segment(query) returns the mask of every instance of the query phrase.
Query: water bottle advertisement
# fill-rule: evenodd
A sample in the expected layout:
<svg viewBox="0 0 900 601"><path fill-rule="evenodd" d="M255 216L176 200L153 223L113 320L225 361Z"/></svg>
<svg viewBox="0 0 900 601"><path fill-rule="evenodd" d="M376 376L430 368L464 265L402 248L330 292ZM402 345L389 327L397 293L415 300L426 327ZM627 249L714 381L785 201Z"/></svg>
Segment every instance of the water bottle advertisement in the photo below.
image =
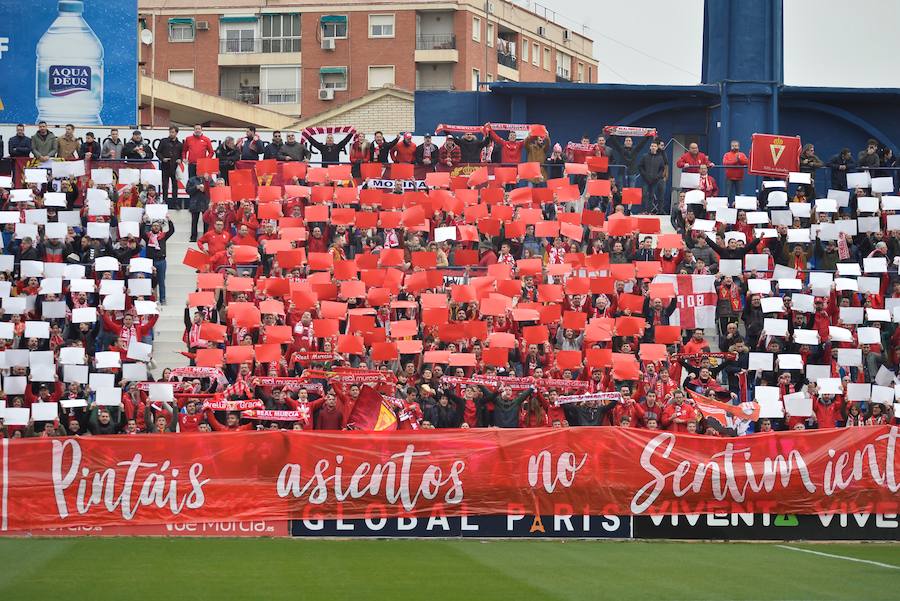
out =
<svg viewBox="0 0 900 601"><path fill-rule="evenodd" d="M0 123L13 124L17 123L32 124L45 120L51 127L71 123L77 126L112 125L128 126L137 123L137 33L138 29L137 0L0 0Z"/></svg>

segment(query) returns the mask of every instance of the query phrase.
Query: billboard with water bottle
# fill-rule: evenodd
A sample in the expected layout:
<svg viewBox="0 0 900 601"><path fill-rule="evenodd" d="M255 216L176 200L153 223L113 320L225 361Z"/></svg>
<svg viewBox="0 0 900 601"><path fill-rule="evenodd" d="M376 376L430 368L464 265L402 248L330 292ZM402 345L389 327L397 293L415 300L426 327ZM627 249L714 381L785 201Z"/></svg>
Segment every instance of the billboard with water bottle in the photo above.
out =
<svg viewBox="0 0 900 601"><path fill-rule="evenodd" d="M137 122L137 0L39 0L17 1L0 1L0 123L17 123L34 124L42 120L53 126L70 123L80 126L103 125L130 125Z"/></svg>

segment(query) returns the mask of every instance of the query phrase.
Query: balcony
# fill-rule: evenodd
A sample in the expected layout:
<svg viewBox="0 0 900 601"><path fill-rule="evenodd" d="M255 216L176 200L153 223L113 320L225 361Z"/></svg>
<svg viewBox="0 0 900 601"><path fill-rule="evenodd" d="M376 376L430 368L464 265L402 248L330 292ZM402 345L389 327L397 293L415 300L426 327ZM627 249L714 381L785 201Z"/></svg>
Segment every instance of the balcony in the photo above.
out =
<svg viewBox="0 0 900 601"><path fill-rule="evenodd" d="M236 89L223 89L219 92L221 97L252 105L284 105L291 104L296 105L300 103L300 89L266 89L253 86L247 86Z"/></svg>
<svg viewBox="0 0 900 601"><path fill-rule="evenodd" d="M458 52L456 48L456 39L455 34L449 33L447 34L422 34L417 36L416 41L415 62L443 63L453 63L458 62Z"/></svg>
<svg viewBox="0 0 900 601"><path fill-rule="evenodd" d="M497 59L497 72L498 78L511 81L519 81L518 60L514 54L506 52L501 52L498 48Z"/></svg>
<svg viewBox="0 0 900 601"><path fill-rule="evenodd" d="M259 38L219 39L218 65L223 66L235 66L269 64L301 64L301 37L291 37L289 38Z"/></svg>
<svg viewBox="0 0 900 601"><path fill-rule="evenodd" d="M556 79L555 77L557 83L570 83L571 81L570 70L564 68L558 67L556 71Z"/></svg>
<svg viewBox="0 0 900 601"><path fill-rule="evenodd" d="M516 55L502 53L498 51L497 58L498 64L509 68L514 70L518 70L518 63Z"/></svg>

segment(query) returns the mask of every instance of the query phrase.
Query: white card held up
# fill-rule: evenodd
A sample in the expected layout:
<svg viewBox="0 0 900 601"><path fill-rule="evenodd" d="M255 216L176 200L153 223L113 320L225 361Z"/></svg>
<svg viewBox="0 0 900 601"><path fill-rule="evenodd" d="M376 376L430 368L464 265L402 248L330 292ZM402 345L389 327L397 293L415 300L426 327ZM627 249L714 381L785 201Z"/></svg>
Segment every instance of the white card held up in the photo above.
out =
<svg viewBox="0 0 900 601"><path fill-rule="evenodd" d="M0 188L6 189L10 189L13 185L13 181L11 176L0 176Z"/></svg>
<svg viewBox="0 0 900 601"><path fill-rule="evenodd" d="M834 283L837 291L843 291L847 290L858 291L858 283L855 279L845 278L835 278Z"/></svg>
<svg viewBox="0 0 900 601"><path fill-rule="evenodd" d="M124 294L125 288L125 281L123 280L102 279L100 282L99 295L119 294Z"/></svg>
<svg viewBox="0 0 900 601"><path fill-rule="evenodd" d="M79 279L72 278L70 281L70 292L80 292L91 293L95 292L95 285L94 280L85 278L77 278Z"/></svg>
<svg viewBox="0 0 900 601"><path fill-rule="evenodd" d="M752 294L770 295L772 291L771 280L765 279L754 278L747 281L748 291Z"/></svg>
<svg viewBox="0 0 900 601"><path fill-rule="evenodd" d="M785 310L783 300L783 298L779 296L769 297L761 298L761 306L763 313L773 313L782 312Z"/></svg>
<svg viewBox="0 0 900 601"><path fill-rule="evenodd" d="M694 231L702 231L709 232L714 230L716 226L716 222L714 220L700 219L696 219L692 225L691 229Z"/></svg>
<svg viewBox="0 0 900 601"><path fill-rule="evenodd" d="M48 220L47 209L43 208L41 209L27 209L25 212L25 222L30 224L43 225L47 224Z"/></svg>
<svg viewBox="0 0 900 601"><path fill-rule="evenodd" d="M900 214L892 214L887 216L887 230L900 230Z"/></svg>
<svg viewBox="0 0 900 601"><path fill-rule="evenodd" d="M439 243L446 240L455 241L456 239L456 226L449 226L443 227L435 228L435 241Z"/></svg>
<svg viewBox="0 0 900 601"><path fill-rule="evenodd" d="M802 290L803 286L802 281L796 278L789 279L785 278L786 279L778 279L778 285L779 291L798 290Z"/></svg>
<svg viewBox="0 0 900 601"><path fill-rule="evenodd" d="M139 223L132 221L120 221L118 224L118 233L120 238L139 238Z"/></svg>
<svg viewBox="0 0 900 601"><path fill-rule="evenodd" d="M109 229L111 224L103 222L88 222L86 232L88 238L104 239L108 239L110 235Z"/></svg>
<svg viewBox="0 0 900 601"><path fill-rule="evenodd" d="M114 387L115 383L115 374L99 373L90 373L89 386L94 389Z"/></svg>
<svg viewBox="0 0 900 601"><path fill-rule="evenodd" d="M788 321L784 319L765 318L763 330L766 335L777 337L785 337L788 332Z"/></svg>
<svg viewBox="0 0 900 601"><path fill-rule="evenodd" d="M778 231L774 228L754 228L754 236L760 238L778 238Z"/></svg>
<svg viewBox="0 0 900 601"><path fill-rule="evenodd" d="M789 183L804 184L811 184L811 173L795 172L790 172L788 179Z"/></svg>
<svg viewBox="0 0 900 601"><path fill-rule="evenodd" d="M123 363L122 368L122 380L130 382L142 382L147 380L148 375L146 363L140 362L135 363Z"/></svg>
<svg viewBox="0 0 900 601"><path fill-rule="evenodd" d="M118 181L120 185L140 184L140 169L119 169L118 172L119 179Z"/></svg>
<svg viewBox="0 0 900 601"><path fill-rule="evenodd" d="M741 275L742 271L741 259L722 259L719 263L719 273L723 275L732 276L736 276Z"/></svg>
<svg viewBox="0 0 900 601"><path fill-rule="evenodd" d="M46 301L41 304L41 317L45 319L55 319L66 318L67 316L68 307L65 301L56 301L48 302Z"/></svg>
<svg viewBox="0 0 900 601"><path fill-rule="evenodd" d="M808 228L803 228L799 229L787 229L787 242L790 244L806 244L811 242L810 231Z"/></svg>
<svg viewBox="0 0 900 601"><path fill-rule="evenodd" d="M879 177L871 178L871 191L874 193L890 193L894 192L894 186L893 177L889 176L884 177Z"/></svg>
<svg viewBox="0 0 900 601"><path fill-rule="evenodd" d="M45 169L40 168L36 169L25 169L25 182L28 183L45 184L48 180L48 171Z"/></svg>
<svg viewBox="0 0 900 601"><path fill-rule="evenodd" d="M773 361L774 357L772 353L760 352L749 352L749 359L748 370L753 371L771 371L773 367Z"/></svg>
<svg viewBox="0 0 900 601"><path fill-rule="evenodd" d="M65 409L69 409L85 407L87 406L87 401L84 399L60 399L59 404Z"/></svg>
<svg viewBox="0 0 900 601"><path fill-rule="evenodd" d="M821 379L830 378L831 370L831 365L806 364L806 376L809 381L816 382Z"/></svg>
<svg viewBox="0 0 900 601"><path fill-rule="evenodd" d="M815 202L815 211L818 213L836 213L838 208L836 200L832 199L824 198L818 198Z"/></svg>
<svg viewBox="0 0 900 601"><path fill-rule="evenodd" d="M38 239L38 226L35 224L17 223L15 226L15 235L16 239L32 238L34 240Z"/></svg>
<svg viewBox="0 0 900 601"><path fill-rule="evenodd" d="M680 188L685 189L695 189L699 187L700 183L700 177L699 173L683 172L682 171L680 181Z"/></svg>
<svg viewBox="0 0 900 601"><path fill-rule="evenodd" d="M732 224L736 223L737 217L737 209L727 208L720 208L715 211L715 217L716 221L725 224Z"/></svg>
<svg viewBox="0 0 900 601"><path fill-rule="evenodd" d="M174 401L174 388L172 384L166 383L150 383L148 389L148 401L153 402L157 401L164 402L169 402Z"/></svg>
<svg viewBox="0 0 900 601"><path fill-rule="evenodd" d="M33 195L32 190L28 189L15 189L10 191L10 195L9 199L11 203L25 203L29 202L33 200Z"/></svg>
<svg viewBox="0 0 900 601"><path fill-rule="evenodd" d="M773 279L792 279L797 277L797 270L780 264L775 264L773 272Z"/></svg>
<svg viewBox="0 0 900 601"><path fill-rule="evenodd" d="M56 277L46 277L40 281L39 295L52 295L61 294L62 288L62 278Z"/></svg>
<svg viewBox="0 0 900 601"><path fill-rule="evenodd" d="M746 270L750 270L765 271L769 269L769 261L770 255L766 254L747 254L745 257Z"/></svg>
<svg viewBox="0 0 900 601"><path fill-rule="evenodd" d="M57 379L57 373L55 365L34 365L29 368L30 374L30 378L32 382L55 382Z"/></svg>
<svg viewBox="0 0 900 601"><path fill-rule="evenodd" d="M143 343L134 338L132 338L129 343L127 351L127 358L139 361L143 361L147 362L151 360L152 356L152 344Z"/></svg>
<svg viewBox="0 0 900 601"><path fill-rule="evenodd" d="M824 394L842 394L843 392L840 378L832 378L818 378L816 381L819 393Z"/></svg>
<svg viewBox="0 0 900 601"><path fill-rule="evenodd" d="M853 342L853 339L851 331L845 328L840 327L836 326L829 326L829 337L832 342Z"/></svg>
<svg viewBox="0 0 900 601"><path fill-rule="evenodd" d="M724 237L726 244L732 239L735 239L744 243L748 242L745 232L733 231L728 231L724 233Z"/></svg>
<svg viewBox="0 0 900 601"><path fill-rule="evenodd" d="M104 406L117 406L121 405L121 388L108 387L106 388L100 388L95 390L95 398L97 405Z"/></svg>
<svg viewBox="0 0 900 601"><path fill-rule="evenodd" d="M92 198L88 199L88 216L101 216L105 217L110 215L111 207L111 203L109 198L104 197L102 198ZM96 190L95 188L90 190Z"/></svg>
<svg viewBox="0 0 900 601"><path fill-rule="evenodd" d="M148 296L152 293L151 281L150 279L140 278L130 278L128 281L127 287L129 295L134 296Z"/></svg>
<svg viewBox="0 0 900 601"><path fill-rule="evenodd" d="M857 220L858 229L859 233L873 233L881 230L880 217L874 216L872 217L858 217Z"/></svg>
<svg viewBox="0 0 900 601"><path fill-rule="evenodd" d="M89 375L89 367L85 365L84 366L74 365L65 365L63 368L63 381L67 383L76 382L74 383L84 384L88 383Z"/></svg>
<svg viewBox="0 0 900 601"><path fill-rule="evenodd" d="M144 209L140 207L119 207L119 222L126 222L131 221L136 222L142 222L144 215Z"/></svg>
<svg viewBox="0 0 900 601"><path fill-rule="evenodd" d="M119 260L114 257L110 256L103 256L95 258L94 262L94 270L99 272L108 271L118 271L120 268Z"/></svg>
<svg viewBox="0 0 900 601"><path fill-rule="evenodd" d="M849 205L850 191L829 189L827 194L827 198L831 198L836 200L839 207L845 207Z"/></svg>
<svg viewBox="0 0 900 601"><path fill-rule="evenodd" d="M55 357L53 351L47 350L49 351L29 351L29 367L33 367L37 365L54 365Z"/></svg>
<svg viewBox="0 0 900 601"><path fill-rule="evenodd" d="M27 376L7 376L3 378L3 391L8 395L19 395L24 394L27 384Z"/></svg>
<svg viewBox="0 0 900 601"><path fill-rule="evenodd" d="M91 174L91 178L95 185L109 185L113 184L113 169L92 169Z"/></svg>
<svg viewBox="0 0 900 601"><path fill-rule="evenodd" d="M24 297L6 297L2 299L2 307L5 314L20 315L27 311L27 299Z"/></svg>
<svg viewBox="0 0 900 601"><path fill-rule="evenodd" d="M787 188L787 182L783 180L765 180L761 183L763 183L763 189L780 188Z"/></svg>
<svg viewBox="0 0 900 601"><path fill-rule="evenodd" d="M72 323L95 323L97 320L97 307L82 307L72 309Z"/></svg>
<svg viewBox="0 0 900 601"><path fill-rule="evenodd" d="M872 385L870 401L877 403L889 405L893 403L895 399L895 391L893 387L876 385Z"/></svg>
<svg viewBox="0 0 900 601"><path fill-rule="evenodd" d="M793 223L793 217L789 210L771 210L771 222L773 225L780 226L791 227Z"/></svg>
<svg viewBox="0 0 900 601"><path fill-rule="evenodd" d="M49 192L44 195L44 207L67 207L67 202L66 195L63 193Z"/></svg>
<svg viewBox="0 0 900 601"><path fill-rule="evenodd" d="M759 417L763 419L779 419L784 417L783 402L779 399L775 399L773 400L759 400L760 410Z"/></svg>
<svg viewBox="0 0 900 601"><path fill-rule="evenodd" d="M834 277L832 273L815 271L809 273L809 284L811 289L830 289L834 281Z"/></svg>
<svg viewBox="0 0 900 601"><path fill-rule="evenodd" d="M854 367L858 367L862 366L862 353L861 349L855 348L838 348L837 361L839 366Z"/></svg>
<svg viewBox="0 0 900 601"><path fill-rule="evenodd" d="M706 199L705 193L700 190L690 190L685 193L685 205L698 204L704 204Z"/></svg>
<svg viewBox="0 0 900 601"><path fill-rule="evenodd" d="M167 219L168 207L166 204L157 203L159 204L149 204L144 207L146 216L152 221L164 221Z"/></svg>
<svg viewBox="0 0 900 601"><path fill-rule="evenodd" d="M95 353L96 368L100 369L113 368L119 368L121 365L121 355L116 351L103 351Z"/></svg>
<svg viewBox="0 0 900 601"><path fill-rule="evenodd" d="M781 190L777 190L769 193L766 200L767 207L771 208L774 207L783 207L787 206L788 197L786 192Z"/></svg>
<svg viewBox="0 0 900 601"><path fill-rule="evenodd" d="M26 338L31 338L48 339L50 336L50 323L45 321L26 321L25 326L25 332L24 334Z"/></svg>
<svg viewBox="0 0 900 601"><path fill-rule="evenodd" d="M105 296L102 301L103 309L107 311L125 311L126 296L123 294L118 294L114 293Z"/></svg>
<svg viewBox="0 0 900 601"><path fill-rule="evenodd" d="M780 388L776 386L755 386L755 400L760 401L768 401L779 400L781 396Z"/></svg>
<svg viewBox="0 0 900 601"><path fill-rule="evenodd" d="M0 339L8 340L12 340L15 336L14 329L14 324L11 322L0 322Z"/></svg>
<svg viewBox="0 0 900 601"><path fill-rule="evenodd" d="M778 354L778 368L784 370L803 370L804 367L802 355L798 354Z"/></svg>
<svg viewBox="0 0 900 601"><path fill-rule="evenodd" d="M81 365L85 364L85 349L82 347L61 347L59 350L59 362L63 365Z"/></svg>
<svg viewBox="0 0 900 601"><path fill-rule="evenodd" d="M30 416L30 409L26 408L7 407L3 409L0 415L2 415L5 425L10 426L27 426Z"/></svg>
<svg viewBox="0 0 900 601"><path fill-rule="evenodd" d="M139 300L133 302L137 315L154 315L159 314L159 309L157 303L153 301Z"/></svg>
<svg viewBox="0 0 900 601"><path fill-rule="evenodd" d="M864 315L864 307L839 307L839 315L842 322L846 324L855 325L863 323Z"/></svg>
<svg viewBox="0 0 900 601"><path fill-rule="evenodd" d="M879 321L880 322L890 322L891 318L890 311L884 309L866 308L866 319L871 322Z"/></svg>
<svg viewBox="0 0 900 601"><path fill-rule="evenodd" d="M153 260L148 258L140 257L134 257L130 259L129 266L129 273L143 273L152 274L153 268Z"/></svg>
<svg viewBox="0 0 900 601"><path fill-rule="evenodd" d="M747 213L746 217L747 219L747 223L751 225L760 225L769 223L770 219L768 214L764 211L752 211Z"/></svg>
<svg viewBox="0 0 900 601"><path fill-rule="evenodd" d="M882 210L887 211L892 211L900 210L900 196L886 195L881 197L881 202Z"/></svg>
<svg viewBox="0 0 900 601"><path fill-rule="evenodd" d="M45 225L45 236L49 239L64 240L68 233L68 226L64 223L54 222L56 223L49 223Z"/></svg>
<svg viewBox="0 0 900 601"><path fill-rule="evenodd" d="M739 195L735 197L735 207L739 210L746 210L755 211L758 206L758 202L755 196Z"/></svg>
<svg viewBox="0 0 900 601"><path fill-rule="evenodd" d="M846 176L848 189L863 188L865 189L870 187L871 178L868 172L859 172L857 173L848 173Z"/></svg>
<svg viewBox="0 0 900 601"><path fill-rule="evenodd" d="M811 214L811 206L809 203L793 202L789 204L789 209L794 216L800 218L809 218Z"/></svg>
<svg viewBox="0 0 900 601"><path fill-rule="evenodd" d="M861 269L859 263L848 263L838 262L836 265L837 272L840 276L845 277L853 277L861 275Z"/></svg>
<svg viewBox="0 0 900 601"><path fill-rule="evenodd" d="M847 399L850 401L868 401L871 397L871 384L867 383L848 383L847 388Z"/></svg>
<svg viewBox="0 0 900 601"><path fill-rule="evenodd" d="M863 259L863 269L865 273L887 273L887 257L867 257Z"/></svg>
<svg viewBox="0 0 900 601"><path fill-rule="evenodd" d="M810 417L813 413L812 398L808 396L803 392L798 392L783 396L783 400L786 413L793 417Z"/></svg>
<svg viewBox="0 0 900 601"><path fill-rule="evenodd" d="M31 406L31 418L35 421L55 421L58 417L58 403L54 402L42 402L40 403L33 403Z"/></svg>
<svg viewBox="0 0 900 601"><path fill-rule="evenodd" d="M874 213L879 211L879 199L875 197L861 197L857 199L857 210L861 213Z"/></svg>

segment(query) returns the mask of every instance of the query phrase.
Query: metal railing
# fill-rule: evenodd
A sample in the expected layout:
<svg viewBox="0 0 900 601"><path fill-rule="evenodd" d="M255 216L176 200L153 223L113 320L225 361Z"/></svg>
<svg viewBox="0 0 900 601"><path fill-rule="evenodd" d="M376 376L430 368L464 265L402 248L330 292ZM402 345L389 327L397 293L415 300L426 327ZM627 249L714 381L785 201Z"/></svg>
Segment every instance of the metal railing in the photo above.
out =
<svg viewBox="0 0 900 601"><path fill-rule="evenodd" d="M449 34L421 34L416 37L416 50L449 50L456 49L456 35L451 33Z"/></svg>
<svg viewBox="0 0 900 601"><path fill-rule="evenodd" d="M286 53L295 52L299 53L301 50L301 37L261 38L219 39L219 54L225 54L270 53Z"/></svg>
<svg viewBox="0 0 900 601"><path fill-rule="evenodd" d="M571 77L570 70L562 68L557 68L556 73L556 82L571 82Z"/></svg>
<svg viewBox="0 0 900 601"><path fill-rule="evenodd" d="M515 55L503 53L498 50L497 56L497 60L498 64L516 70L518 69L518 61Z"/></svg>
<svg viewBox="0 0 900 601"><path fill-rule="evenodd" d="M286 89L260 88L254 87L244 87L237 89L223 89L219 91L221 97L252 105L269 104L295 104L300 102L300 88Z"/></svg>

